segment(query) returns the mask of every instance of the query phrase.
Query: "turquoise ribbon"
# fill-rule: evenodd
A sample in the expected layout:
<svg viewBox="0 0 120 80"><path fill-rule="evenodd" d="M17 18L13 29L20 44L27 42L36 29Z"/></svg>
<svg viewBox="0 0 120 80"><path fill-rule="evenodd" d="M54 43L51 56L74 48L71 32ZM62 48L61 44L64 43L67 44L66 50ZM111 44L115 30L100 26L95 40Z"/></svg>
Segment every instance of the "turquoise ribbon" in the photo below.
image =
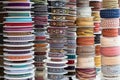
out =
<svg viewBox="0 0 120 80"><path fill-rule="evenodd" d="M6 18L5 21L10 22L32 22L32 18Z"/></svg>
<svg viewBox="0 0 120 80"><path fill-rule="evenodd" d="M68 59L75 59L76 57L76 55L67 55Z"/></svg>
<svg viewBox="0 0 120 80"><path fill-rule="evenodd" d="M30 14L31 13L8 13L8 16L26 16L27 17L28 16L29 18Z"/></svg>
<svg viewBox="0 0 120 80"><path fill-rule="evenodd" d="M9 74L5 74L10 77L19 78L26 77L31 75L31 73L27 73L29 74L15 74L17 75L13 74L15 75Z"/></svg>

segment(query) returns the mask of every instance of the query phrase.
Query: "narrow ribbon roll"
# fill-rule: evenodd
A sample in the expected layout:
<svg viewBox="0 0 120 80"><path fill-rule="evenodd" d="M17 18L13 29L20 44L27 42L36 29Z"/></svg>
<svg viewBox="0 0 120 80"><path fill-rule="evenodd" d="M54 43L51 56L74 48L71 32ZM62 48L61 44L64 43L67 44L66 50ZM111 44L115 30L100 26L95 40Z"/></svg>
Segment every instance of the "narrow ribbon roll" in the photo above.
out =
<svg viewBox="0 0 120 80"><path fill-rule="evenodd" d="M95 36L95 40L94 38L95 44L100 44L100 38L101 34L94 34Z"/></svg>
<svg viewBox="0 0 120 80"><path fill-rule="evenodd" d="M95 60L94 58L95 62L95 66L97 67L101 67L101 56L95 56Z"/></svg>
<svg viewBox="0 0 120 80"><path fill-rule="evenodd" d="M102 53L100 52L101 46L100 45L96 45L95 48L95 53L96 55L100 55Z"/></svg>
<svg viewBox="0 0 120 80"><path fill-rule="evenodd" d="M94 16L93 20L96 21L101 21L100 14L100 12L98 11L94 11L96 12L92 12L92 16Z"/></svg>

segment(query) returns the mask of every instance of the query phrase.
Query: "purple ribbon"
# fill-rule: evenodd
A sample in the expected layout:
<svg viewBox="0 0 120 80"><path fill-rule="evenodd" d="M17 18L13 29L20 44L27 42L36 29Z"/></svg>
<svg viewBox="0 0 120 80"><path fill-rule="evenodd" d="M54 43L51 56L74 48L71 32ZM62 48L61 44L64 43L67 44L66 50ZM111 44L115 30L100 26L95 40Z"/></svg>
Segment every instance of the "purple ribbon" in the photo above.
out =
<svg viewBox="0 0 120 80"><path fill-rule="evenodd" d="M30 3L9 3L6 5L11 6L30 6Z"/></svg>

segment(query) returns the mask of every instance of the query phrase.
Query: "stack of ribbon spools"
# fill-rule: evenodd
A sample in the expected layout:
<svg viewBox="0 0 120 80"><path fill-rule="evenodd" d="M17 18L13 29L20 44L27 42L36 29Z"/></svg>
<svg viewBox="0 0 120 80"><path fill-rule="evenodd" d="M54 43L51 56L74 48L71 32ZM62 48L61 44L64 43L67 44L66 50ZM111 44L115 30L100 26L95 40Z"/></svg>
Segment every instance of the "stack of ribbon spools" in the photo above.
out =
<svg viewBox="0 0 120 80"><path fill-rule="evenodd" d="M120 36L118 34L119 23L120 11L119 7L118 0L103 0L103 8L100 12L101 18L102 18L101 23L102 30L101 45L101 52L102 58L101 56L102 66L101 70L103 75L103 80L120 80L120 69L119 71L120 67Z"/></svg>
<svg viewBox="0 0 120 80"><path fill-rule="evenodd" d="M34 49L33 45L34 45L33 41L34 41L33 27L33 23L31 15L31 8L32 2L31 2L28 0L9 0L6 2L4 2L5 6L4 7L6 10L7 16L6 14L4 25L4 58L4 69L5 77L4 75L5 80L34 80L34 74L35 68L33 64L34 62Z"/></svg>
<svg viewBox="0 0 120 80"><path fill-rule="evenodd" d="M120 0L118 0L119 6L120 9ZM120 36L120 28L119 29L119 32L118 32ZM119 21L120 23L120 18ZM118 25L120 26L120 24Z"/></svg>
<svg viewBox="0 0 120 80"><path fill-rule="evenodd" d="M77 60L76 77L81 80L94 80L96 77L96 72L94 60L95 51L94 42L94 27L93 16L90 15L92 15L92 11L90 6L89 8L89 0L78 0L77 3L77 18L76 22L77 28L77 56L78 54Z"/></svg>
<svg viewBox="0 0 120 80"><path fill-rule="evenodd" d="M101 20L100 15L100 10L102 6L102 0L90 0L90 5L92 8L92 16L94 16L93 20L94 22L94 27L95 25L94 29L94 33L96 33L100 32L100 24Z"/></svg>
<svg viewBox="0 0 120 80"><path fill-rule="evenodd" d="M44 75L43 74L44 67L43 64L44 64L43 60L46 59L46 55L48 51L49 44L47 42L47 38L46 40L47 36L47 29L46 31L48 24L48 11L47 4L47 0L32 0L32 2L34 2L33 6L34 6L33 10L34 20L33 18L34 22L35 34L36 38L34 42L35 42L35 63L34 63L36 67L36 80L43 80Z"/></svg>
<svg viewBox="0 0 120 80"><path fill-rule="evenodd" d="M66 15L66 1L62 0L61 1L59 0L50 0L48 1L49 5L49 23L50 27L48 27L48 31L49 35L48 41L50 45L50 50L47 56L48 56L46 60L45 59L46 64L47 65L45 65L47 69L46 68L47 72L47 79L45 80L64 80L65 78L64 74L65 74L68 72L63 68L67 67L66 64L67 63L66 56L66 52L64 51L65 47L66 40L67 42L66 35L67 27L65 25L66 19L65 21L66 17L65 19Z"/></svg>
<svg viewBox="0 0 120 80"><path fill-rule="evenodd" d="M3 76L4 76L3 71L4 70L3 67L3 29L4 23L3 23L5 15L6 15L5 12L4 8L3 10L4 5L3 2L5 1L0 1L0 71L1 69L0 74L0 80L2 80Z"/></svg>
<svg viewBox="0 0 120 80"><path fill-rule="evenodd" d="M67 32L67 36L66 34L67 40L67 45L66 45L67 47L66 52L67 50L67 54L66 54L68 58L67 57L68 61L68 64L67 62L68 67L65 69L69 72L65 75L69 78L70 78L74 76L75 76L75 67L76 63L75 65L76 55L76 27L75 23L76 19L76 0L69 0L66 5L67 8L68 6L68 9L65 9L69 11L66 11L68 15L66 17L67 22L66 23L67 28L68 26Z"/></svg>
<svg viewBox="0 0 120 80"><path fill-rule="evenodd" d="M102 0L90 0L90 5L92 8L92 15L94 18L93 17L94 25L94 29L95 41L94 39L95 43L95 55L96 53L95 58L95 64L97 73L100 73L101 67L101 61L100 48L100 43L101 29L100 25L101 21L100 14L100 10L102 6Z"/></svg>

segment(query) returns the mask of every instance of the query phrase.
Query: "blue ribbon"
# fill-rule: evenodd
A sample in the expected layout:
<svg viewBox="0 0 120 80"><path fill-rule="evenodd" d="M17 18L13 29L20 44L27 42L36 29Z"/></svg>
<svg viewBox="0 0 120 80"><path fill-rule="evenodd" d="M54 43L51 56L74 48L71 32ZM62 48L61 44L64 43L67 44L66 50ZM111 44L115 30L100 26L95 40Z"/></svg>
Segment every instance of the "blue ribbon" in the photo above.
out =
<svg viewBox="0 0 120 80"><path fill-rule="evenodd" d="M6 18L5 21L12 22L32 22L32 18Z"/></svg>
<svg viewBox="0 0 120 80"><path fill-rule="evenodd" d="M120 9L103 9L105 10L101 10L100 13L101 18L119 18L120 16Z"/></svg>

